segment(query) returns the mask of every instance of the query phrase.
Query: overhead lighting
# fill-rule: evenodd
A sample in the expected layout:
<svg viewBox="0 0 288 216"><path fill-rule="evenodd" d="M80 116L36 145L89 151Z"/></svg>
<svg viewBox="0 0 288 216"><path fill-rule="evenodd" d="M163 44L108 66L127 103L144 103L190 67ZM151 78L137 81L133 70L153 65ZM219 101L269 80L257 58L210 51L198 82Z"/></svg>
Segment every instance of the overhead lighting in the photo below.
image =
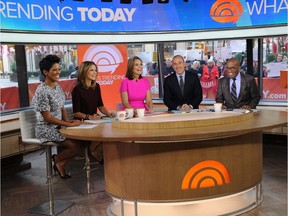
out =
<svg viewBox="0 0 288 216"><path fill-rule="evenodd" d="M145 4L149 4L153 3L153 0L143 0L142 3Z"/></svg>
<svg viewBox="0 0 288 216"><path fill-rule="evenodd" d="M121 0L120 3L123 4L131 4L131 0Z"/></svg>

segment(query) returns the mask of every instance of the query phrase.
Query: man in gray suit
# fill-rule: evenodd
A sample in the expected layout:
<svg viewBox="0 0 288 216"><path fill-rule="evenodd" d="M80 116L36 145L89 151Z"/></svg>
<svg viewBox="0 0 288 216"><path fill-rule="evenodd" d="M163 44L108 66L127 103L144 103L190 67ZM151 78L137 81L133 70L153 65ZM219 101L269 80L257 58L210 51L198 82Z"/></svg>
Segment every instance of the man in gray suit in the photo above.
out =
<svg viewBox="0 0 288 216"><path fill-rule="evenodd" d="M217 92L216 99L215 99L217 103L223 103L223 108L236 109L255 109L259 102L261 97L257 86L254 77L247 74L240 73L241 68L239 60L236 58L230 58L226 64L226 71L227 69L226 77L224 77L219 80Z"/></svg>

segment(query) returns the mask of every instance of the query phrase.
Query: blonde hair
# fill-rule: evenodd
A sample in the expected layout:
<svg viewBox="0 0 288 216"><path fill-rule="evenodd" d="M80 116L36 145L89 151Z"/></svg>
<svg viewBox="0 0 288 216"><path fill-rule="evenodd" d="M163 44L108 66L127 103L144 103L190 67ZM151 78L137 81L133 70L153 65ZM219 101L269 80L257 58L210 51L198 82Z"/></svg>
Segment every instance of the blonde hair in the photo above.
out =
<svg viewBox="0 0 288 216"><path fill-rule="evenodd" d="M213 63L214 66L215 64L214 60L210 59L208 60L207 61L207 65L209 63Z"/></svg>
<svg viewBox="0 0 288 216"><path fill-rule="evenodd" d="M192 69L197 70L197 66L200 66L200 62L198 61L194 61L192 65Z"/></svg>
<svg viewBox="0 0 288 216"><path fill-rule="evenodd" d="M90 88L88 87L95 88L97 83L96 84L96 79L95 81L93 80L91 84L91 86L87 86L86 84L86 80L89 69L92 65L95 65L97 73L98 73L98 68L96 64L92 61L86 61L82 62L78 69L78 75L77 79L78 83L81 83L84 88Z"/></svg>

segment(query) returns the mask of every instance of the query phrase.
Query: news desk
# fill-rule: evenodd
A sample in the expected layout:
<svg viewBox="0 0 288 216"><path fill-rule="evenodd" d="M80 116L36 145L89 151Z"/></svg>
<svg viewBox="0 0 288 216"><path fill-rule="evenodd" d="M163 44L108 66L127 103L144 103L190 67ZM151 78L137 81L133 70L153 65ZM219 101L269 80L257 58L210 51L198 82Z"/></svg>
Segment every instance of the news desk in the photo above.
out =
<svg viewBox="0 0 288 216"><path fill-rule="evenodd" d="M263 161L262 154L262 130L287 125L287 112L281 111L262 110L255 112L244 112L239 110L216 113L205 109L186 113L179 112L171 113L165 112L138 118L129 119L122 121L113 120L112 123L101 123L91 129L61 129L62 134L69 138L104 142L104 166L106 191L113 198L113 202L106 211L108 215L173 215L189 216L193 211L193 215L236 215L250 210L258 206L263 200L261 186Z"/></svg>

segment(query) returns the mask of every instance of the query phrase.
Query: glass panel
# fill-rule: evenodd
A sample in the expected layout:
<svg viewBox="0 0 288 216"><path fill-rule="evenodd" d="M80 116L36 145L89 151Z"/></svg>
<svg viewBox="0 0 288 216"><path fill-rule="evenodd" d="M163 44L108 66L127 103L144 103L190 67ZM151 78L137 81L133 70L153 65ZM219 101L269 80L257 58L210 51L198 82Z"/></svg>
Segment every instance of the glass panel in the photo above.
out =
<svg viewBox="0 0 288 216"><path fill-rule="evenodd" d="M173 43L164 43L164 55L165 59L164 76L168 76L169 74L173 72L171 61L174 55L182 55L186 62L186 70L197 74L200 80L203 92L203 99L214 100L216 96L217 87L218 83L218 79L224 75L224 68L226 59L233 57L238 57L241 61L244 53L246 49L246 40L233 40L229 41L225 40L213 41L193 41ZM207 60L211 61L210 67L217 66L212 70L215 71L214 76L207 75L205 72L203 76L203 71L208 71Z"/></svg>
<svg viewBox="0 0 288 216"><path fill-rule="evenodd" d="M32 98L34 94L39 83L44 80L44 76L40 73L39 63L46 55L50 54L54 54L61 58L61 70L60 79L59 83L60 83L65 93L67 102L71 100L71 92L73 87L75 83L75 78L77 78L77 52L76 45L28 45L24 48L26 48L26 60L27 66L28 84L30 104L31 104Z"/></svg>
<svg viewBox="0 0 288 216"><path fill-rule="evenodd" d="M17 74L16 68L15 53L14 45L1 44L0 49L0 73L1 85L0 90L1 98L0 109L1 113L3 112L15 110L20 108L18 89Z"/></svg>
<svg viewBox="0 0 288 216"><path fill-rule="evenodd" d="M152 97L154 99L159 99L159 74L163 74L164 78L174 71L173 70L171 61L174 55L179 54L183 56L186 62L186 69L197 74L200 79L203 90L203 96L204 100L214 100L217 86L217 80L205 80L202 74L208 59L212 59L217 67L219 77L224 76L224 67L226 59L233 57L238 57L241 61L242 73L248 73L247 69L246 40L243 39L239 40L192 41L180 42L164 42L164 64L163 71L159 70L157 43L145 44L124 44L120 45L114 44L109 44L115 46L125 46L125 60L135 55L139 56L143 61L144 65L143 74L150 82ZM42 79L39 68L39 61L45 56L49 54L54 54L59 55L62 61L61 66L62 68L60 81L65 93L68 103L71 99L71 92L77 77L77 67L79 63L78 56L78 45L48 45L44 44L36 45L27 45L25 46L26 52L26 56L28 83L30 102L38 85ZM287 62L288 40L288 36L280 36L278 37L263 38L263 82L262 101L275 102L287 102ZM5 112L20 108L19 101L18 86L14 45L8 44L2 44L0 52L1 104L0 111L2 115ZM258 46L256 38L253 45L253 56L254 68L252 73L258 80ZM98 81L105 86L105 82L113 82L113 80L107 80L110 76L106 75L103 79ZM198 69L196 62L198 61L201 65ZM107 92L107 96L114 93ZM286 72L281 73L281 70L286 70Z"/></svg>
<svg viewBox="0 0 288 216"><path fill-rule="evenodd" d="M288 66L287 58L288 44L288 37L284 36L278 36L280 37L265 38L263 41L264 55L263 53L264 58L263 63L264 61L263 70L263 90L262 101L272 101L274 102L287 101L288 96L287 87L287 76L288 70L287 72Z"/></svg>

